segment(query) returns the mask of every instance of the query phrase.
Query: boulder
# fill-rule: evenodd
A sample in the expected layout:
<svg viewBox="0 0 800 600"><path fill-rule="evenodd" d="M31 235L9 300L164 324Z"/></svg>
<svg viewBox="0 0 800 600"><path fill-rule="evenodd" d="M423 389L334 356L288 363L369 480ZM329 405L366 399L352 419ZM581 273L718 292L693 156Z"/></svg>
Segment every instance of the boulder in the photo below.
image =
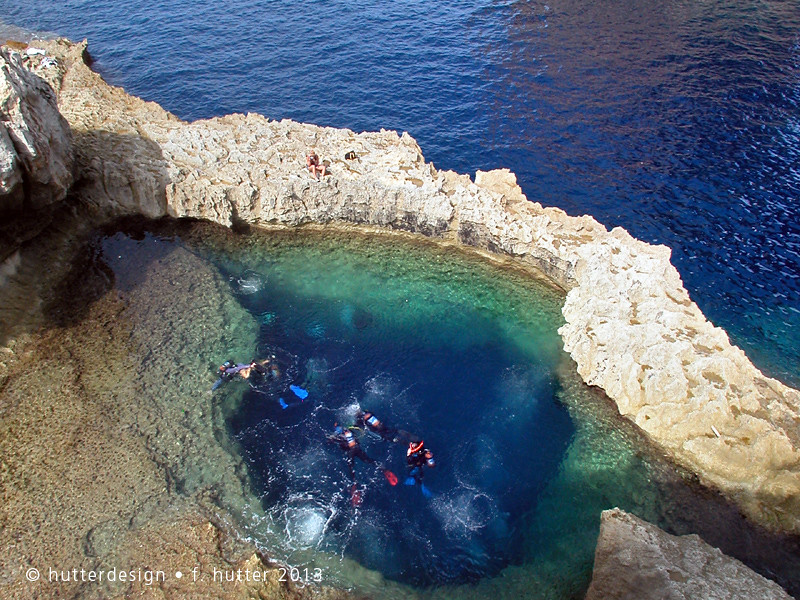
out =
<svg viewBox="0 0 800 600"><path fill-rule="evenodd" d="M64 199L73 181L72 172L73 160L71 131L68 123L59 111L55 93L48 83L27 69L24 64L25 50L16 51L4 46L0 51L0 214L45 208Z"/></svg>
<svg viewBox="0 0 800 600"><path fill-rule="evenodd" d="M653 525L619 509L613 509L602 512L601 528L595 555L593 578L585 600L729 600L791 600L790 596L777 584L756 573L737 560L728 556L706 543L696 535L673 536Z"/></svg>

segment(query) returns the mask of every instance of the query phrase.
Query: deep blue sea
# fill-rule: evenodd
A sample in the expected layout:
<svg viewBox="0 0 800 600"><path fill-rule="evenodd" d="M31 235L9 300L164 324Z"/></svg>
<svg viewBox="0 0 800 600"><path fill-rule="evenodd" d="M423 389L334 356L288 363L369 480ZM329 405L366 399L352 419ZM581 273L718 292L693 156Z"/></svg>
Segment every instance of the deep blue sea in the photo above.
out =
<svg viewBox="0 0 800 600"><path fill-rule="evenodd" d="M437 167L467 173L504 166L515 171L528 198L577 214L589 213L609 227L621 226L643 240L667 245L693 299L765 372L800 386L800 121L800 3L794 0L696 2L691 0L591 2L577 0L509 1L367 2L222 1L4 0L0 6L1 21L31 30L89 39L95 67L108 81L163 106L187 120L245 111L357 130L397 129L410 132Z"/></svg>

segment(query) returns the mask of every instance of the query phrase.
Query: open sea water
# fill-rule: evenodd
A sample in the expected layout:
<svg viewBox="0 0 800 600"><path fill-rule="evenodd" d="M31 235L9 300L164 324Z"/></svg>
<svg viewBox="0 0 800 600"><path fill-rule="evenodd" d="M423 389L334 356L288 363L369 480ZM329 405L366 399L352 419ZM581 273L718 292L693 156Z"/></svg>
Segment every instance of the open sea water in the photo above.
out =
<svg viewBox="0 0 800 600"><path fill-rule="evenodd" d="M163 106L187 120L245 111L362 131L384 128L409 131L437 167L466 173L500 167L512 168L528 198L578 214L590 214L609 227L621 226L643 240L667 245L692 297L715 324L724 327L760 368L790 384L800 385L800 87L800 4L795 0L744 0L701 3L688 0L583 2L578 0L509 1L377 2L216 1L6 0L0 5L0 21L26 29L88 40L96 68L109 82ZM6 37L20 34L6 27Z"/></svg>

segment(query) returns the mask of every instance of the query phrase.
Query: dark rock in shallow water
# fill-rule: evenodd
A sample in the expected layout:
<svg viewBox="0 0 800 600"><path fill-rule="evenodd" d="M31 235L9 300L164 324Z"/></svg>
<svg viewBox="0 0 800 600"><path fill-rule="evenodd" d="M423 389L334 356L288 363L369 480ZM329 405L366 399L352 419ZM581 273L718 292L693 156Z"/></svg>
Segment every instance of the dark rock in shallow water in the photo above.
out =
<svg viewBox="0 0 800 600"><path fill-rule="evenodd" d="M352 318L353 325L356 329L361 330L369 328L374 323L374 318L371 313L365 310L361 309L355 309Z"/></svg>

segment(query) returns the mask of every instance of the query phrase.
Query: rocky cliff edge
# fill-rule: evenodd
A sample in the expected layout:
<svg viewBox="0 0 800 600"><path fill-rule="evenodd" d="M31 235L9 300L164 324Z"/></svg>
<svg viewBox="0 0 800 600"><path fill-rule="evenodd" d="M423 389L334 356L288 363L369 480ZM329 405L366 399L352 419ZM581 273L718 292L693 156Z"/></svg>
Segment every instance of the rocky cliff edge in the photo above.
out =
<svg viewBox="0 0 800 600"><path fill-rule="evenodd" d="M74 140L74 194L99 222L126 214L201 218L232 226L296 226L308 223L365 225L409 231L507 256L541 272L566 292L563 312L566 323L559 331L585 383L603 388L623 413L680 463L733 498L751 516L773 528L800 533L800 392L762 374L720 329L708 322L684 288L667 247L640 242L618 227L610 231L589 216L575 217L526 199L510 171L477 172L474 182L467 176L433 168L410 135L387 131L362 133L239 114L188 123L105 82L85 64L85 45L58 41L38 44L45 53L2 52L2 69L7 78L25 68L54 89L61 114L68 120ZM312 148L329 164L329 174L319 183L305 168L305 154ZM2 115L4 131L10 131L6 113ZM343 157L352 150L358 157L350 161ZM44 126L55 127L56 116Z"/></svg>

